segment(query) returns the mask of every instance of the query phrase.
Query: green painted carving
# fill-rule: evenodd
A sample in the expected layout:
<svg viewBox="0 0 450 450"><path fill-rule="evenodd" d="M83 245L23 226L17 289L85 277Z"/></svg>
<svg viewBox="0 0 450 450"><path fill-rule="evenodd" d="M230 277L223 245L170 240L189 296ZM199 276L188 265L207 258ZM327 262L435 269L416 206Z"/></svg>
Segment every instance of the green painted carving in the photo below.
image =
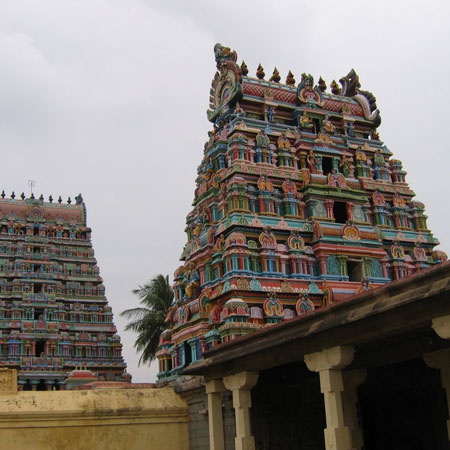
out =
<svg viewBox="0 0 450 450"><path fill-rule="evenodd" d="M229 291L230 289L230 281L228 280L227 279L223 285L222 292L224 293Z"/></svg>
<svg viewBox="0 0 450 450"><path fill-rule="evenodd" d="M317 217L326 217L326 209L323 202L319 201L317 201L314 207L313 211L313 215Z"/></svg>
<svg viewBox="0 0 450 450"><path fill-rule="evenodd" d="M255 278L252 278L251 282L250 280L250 289L254 291L261 291L262 289L260 282Z"/></svg>
<svg viewBox="0 0 450 450"><path fill-rule="evenodd" d="M336 275L341 275L340 266L338 258L334 255L330 255L329 257L328 255L326 262L326 266L327 274Z"/></svg>
<svg viewBox="0 0 450 450"><path fill-rule="evenodd" d="M259 248L258 247L256 241L252 240L248 240L247 245L248 243L248 248L255 249Z"/></svg>
<svg viewBox="0 0 450 450"><path fill-rule="evenodd" d="M309 285L308 293L312 293L316 294L321 292L320 291L317 285L314 281L311 281Z"/></svg>
<svg viewBox="0 0 450 450"><path fill-rule="evenodd" d="M378 278L382 278L383 276L382 266L381 262L377 259L373 259L371 260L370 269L370 276Z"/></svg>
<svg viewBox="0 0 450 450"><path fill-rule="evenodd" d="M360 222L364 222L367 220L364 212L361 206L362 205L355 205L355 206L353 210L353 216L354 220Z"/></svg>
<svg viewBox="0 0 450 450"><path fill-rule="evenodd" d="M313 232L313 227L312 223L308 221L303 224L303 230L306 232Z"/></svg>

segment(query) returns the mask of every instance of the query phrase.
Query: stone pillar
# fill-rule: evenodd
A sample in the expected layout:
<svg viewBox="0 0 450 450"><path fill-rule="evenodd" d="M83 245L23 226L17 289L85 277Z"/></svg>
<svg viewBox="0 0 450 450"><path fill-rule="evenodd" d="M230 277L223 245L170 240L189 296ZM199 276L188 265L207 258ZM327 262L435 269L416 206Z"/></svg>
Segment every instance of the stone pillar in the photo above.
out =
<svg viewBox="0 0 450 450"><path fill-rule="evenodd" d="M343 276L347 276L349 275L347 269L347 261L348 257L343 255L338 255L337 257L339 262L341 275Z"/></svg>
<svg viewBox="0 0 450 450"><path fill-rule="evenodd" d="M327 427L324 431L325 439L325 448L328 450L356 450L352 445L351 431L345 422L344 416L343 399L344 384L343 380L342 369L352 362L354 351L353 347L348 347L336 346L316 353L305 355L305 362L309 370L319 373L320 379L321 391L324 396L326 419Z"/></svg>
<svg viewBox="0 0 450 450"><path fill-rule="evenodd" d="M334 201L332 200L325 200L325 203L324 201L326 208L327 218L334 219L334 213L333 209Z"/></svg>
<svg viewBox="0 0 450 450"><path fill-rule="evenodd" d="M259 374L256 372L241 372L234 375L231 375L224 378L224 384L227 389L232 391L233 399L233 404L235 411L236 429L235 450L255 450L255 443L254 438L251 433L251 419L250 415L251 401L251 388L254 387L258 379Z"/></svg>
<svg viewBox="0 0 450 450"><path fill-rule="evenodd" d="M357 407L358 400L357 389L358 386L365 381L367 374L365 370L353 370L355 371L343 372L344 392L343 390L344 413L344 423L350 428L353 446L354 449L358 450L362 450L364 446L363 434L359 422Z"/></svg>
<svg viewBox="0 0 450 450"><path fill-rule="evenodd" d="M430 367L435 368L440 370L442 386L446 392L448 409L450 418L450 349L444 349L439 351L428 353L424 355L425 363ZM432 321L432 327L441 339L450 339L450 315L434 318ZM447 420L447 431L450 441L450 420Z"/></svg>
<svg viewBox="0 0 450 450"><path fill-rule="evenodd" d="M436 318L432 320L432 327L437 334L443 339L450 339L450 315L446 315L448 316L443 316Z"/></svg>
<svg viewBox="0 0 450 450"><path fill-rule="evenodd" d="M206 392L208 400L208 411L209 433L210 450L224 450L224 431L223 426L222 403L222 393L226 390L222 381L217 379L208 381L205 384Z"/></svg>
<svg viewBox="0 0 450 450"><path fill-rule="evenodd" d="M323 275L327 274L326 261L326 256L322 255L320 255L316 258L319 260L320 267L320 271L322 275Z"/></svg>
<svg viewBox="0 0 450 450"><path fill-rule="evenodd" d="M424 360L427 365L432 368L438 369L440 370L442 386L446 390L447 403L449 411L449 418L450 416L450 349L447 349L438 351L424 354ZM450 420L447 419L447 431L450 441Z"/></svg>
<svg viewBox="0 0 450 450"><path fill-rule="evenodd" d="M192 338L187 341L187 342L189 345L189 349L191 353L191 361L193 362L197 360L197 353L196 348L197 344L197 340L196 338Z"/></svg>

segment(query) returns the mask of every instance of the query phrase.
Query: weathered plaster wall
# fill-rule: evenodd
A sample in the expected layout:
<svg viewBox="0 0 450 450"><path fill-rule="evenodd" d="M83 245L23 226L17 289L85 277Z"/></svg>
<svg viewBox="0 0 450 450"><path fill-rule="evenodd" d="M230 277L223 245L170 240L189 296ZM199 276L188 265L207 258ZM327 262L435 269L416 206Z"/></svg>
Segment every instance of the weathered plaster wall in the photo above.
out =
<svg viewBox="0 0 450 450"><path fill-rule="evenodd" d="M78 391L60 391L7 393L0 396L0 436L1 448L12 450L107 450L161 450L189 450L188 422L188 410L186 402L170 388L160 389L125 389Z"/></svg>

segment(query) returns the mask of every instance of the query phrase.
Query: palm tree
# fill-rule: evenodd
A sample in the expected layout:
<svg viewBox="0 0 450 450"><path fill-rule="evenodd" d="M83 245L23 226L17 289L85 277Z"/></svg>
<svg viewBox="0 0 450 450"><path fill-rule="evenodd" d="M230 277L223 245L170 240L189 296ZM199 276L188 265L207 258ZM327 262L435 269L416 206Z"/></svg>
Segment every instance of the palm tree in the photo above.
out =
<svg viewBox="0 0 450 450"><path fill-rule="evenodd" d="M139 334L138 335L134 345L138 353L142 351L139 361L139 365L142 363L149 363L155 359L155 355L158 347L160 334L164 331L166 327L164 321L174 297L174 291L170 285L168 276L164 276L160 273L149 282L131 291L138 297L142 306L126 310L120 313L121 316L131 320L125 327L126 331L131 330Z"/></svg>

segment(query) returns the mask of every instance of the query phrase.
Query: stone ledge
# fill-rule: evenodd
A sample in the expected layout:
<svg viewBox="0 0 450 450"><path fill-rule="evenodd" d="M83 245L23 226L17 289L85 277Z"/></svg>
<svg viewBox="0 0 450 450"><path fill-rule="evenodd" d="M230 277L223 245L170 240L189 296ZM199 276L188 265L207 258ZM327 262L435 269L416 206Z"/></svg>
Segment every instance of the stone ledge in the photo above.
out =
<svg viewBox="0 0 450 450"><path fill-rule="evenodd" d="M152 389L122 389L102 390L52 391L39 392L35 391L18 392L14 395L3 395L0 404L0 417L5 416L11 417L16 416L39 414L41 416L55 416L81 414L85 417L92 416L96 417L101 416L147 415L170 416L174 414L187 414L188 410L186 402L170 388Z"/></svg>

